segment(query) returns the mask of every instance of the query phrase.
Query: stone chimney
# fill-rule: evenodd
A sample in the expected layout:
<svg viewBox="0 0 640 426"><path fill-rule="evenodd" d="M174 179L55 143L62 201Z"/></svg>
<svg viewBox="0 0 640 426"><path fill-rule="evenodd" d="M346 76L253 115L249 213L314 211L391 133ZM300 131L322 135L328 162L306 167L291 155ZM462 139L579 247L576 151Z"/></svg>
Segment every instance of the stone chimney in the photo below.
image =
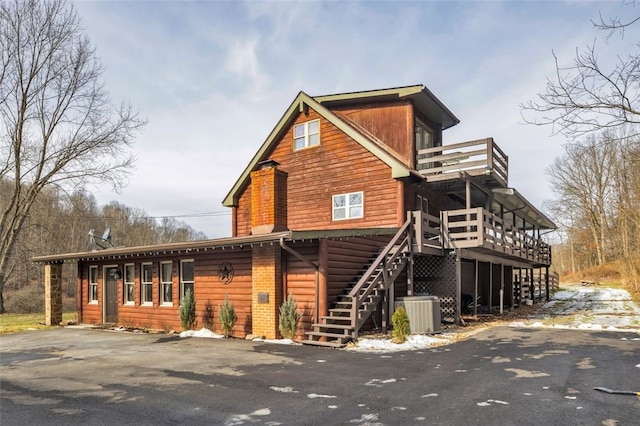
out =
<svg viewBox="0 0 640 426"><path fill-rule="evenodd" d="M273 160L267 160L258 163L259 168L251 173L251 231L253 235L283 231L287 230L287 173L278 169L279 163Z"/></svg>

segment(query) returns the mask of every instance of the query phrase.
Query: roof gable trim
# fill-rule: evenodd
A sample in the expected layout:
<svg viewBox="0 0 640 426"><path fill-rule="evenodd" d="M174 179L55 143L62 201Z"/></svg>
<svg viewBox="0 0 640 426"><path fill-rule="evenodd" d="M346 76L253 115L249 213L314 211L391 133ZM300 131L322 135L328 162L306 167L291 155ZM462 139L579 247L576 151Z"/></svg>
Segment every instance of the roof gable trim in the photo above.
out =
<svg viewBox="0 0 640 426"><path fill-rule="evenodd" d="M298 111L304 111L307 106L311 108L316 112L370 152L386 164L391 167L391 173L393 178L405 177L410 175L410 170L406 165L363 135L354 128L304 92L300 92L289 107L250 162L223 201L223 205L229 207L237 205L237 196L241 188L246 184L250 174L257 164L278 139L291 122Z"/></svg>

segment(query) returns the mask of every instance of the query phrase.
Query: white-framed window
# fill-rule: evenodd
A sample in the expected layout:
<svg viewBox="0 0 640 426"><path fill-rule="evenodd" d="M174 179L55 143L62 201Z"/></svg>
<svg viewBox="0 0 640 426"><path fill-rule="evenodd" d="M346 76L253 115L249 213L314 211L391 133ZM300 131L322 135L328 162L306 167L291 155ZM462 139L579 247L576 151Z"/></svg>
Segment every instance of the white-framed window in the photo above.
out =
<svg viewBox="0 0 640 426"><path fill-rule="evenodd" d="M333 220L342 220L347 219L362 218L364 210L363 208L364 202L364 196L362 191L350 193L335 195L332 198L332 216Z"/></svg>
<svg viewBox="0 0 640 426"><path fill-rule="evenodd" d="M153 263L142 263L141 266L141 287L141 305L153 305Z"/></svg>
<svg viewBox="0 0 640 426"><path fill-rule="evenodd" d="M160 303L163 305L172 305L172 262L162 262L160 265Z"/></svg>
<svg viewBox="0 0 640 426"><path fill-rule="evenodd" d="M128 264L124 266L123 294L123 299L124 304L134 305L135 301L134 291L135 285L135 264Z"/></svg>
<svg viewBox="0 0 640 426"><path fill-rule="evenodd" d="M89 303L98 303L98 266L90 266L89 271Z"/></svg>
<svg viewBox="0 0 640 426"><path fill-rule="evenodd" d="M298 150L318 145L320 144L320 123L319 119L318 119L294 125L293 131L294 145L293 144L294 150Z"/></svg>
<svg viewBox="0 0 640 426"><path fill-rule="evenodd" d="M180 277L180 301L185 295L188 289L190 290L193 297L195 297L194 288L195 277L194 260L184 260L181 262Z"/></svg>

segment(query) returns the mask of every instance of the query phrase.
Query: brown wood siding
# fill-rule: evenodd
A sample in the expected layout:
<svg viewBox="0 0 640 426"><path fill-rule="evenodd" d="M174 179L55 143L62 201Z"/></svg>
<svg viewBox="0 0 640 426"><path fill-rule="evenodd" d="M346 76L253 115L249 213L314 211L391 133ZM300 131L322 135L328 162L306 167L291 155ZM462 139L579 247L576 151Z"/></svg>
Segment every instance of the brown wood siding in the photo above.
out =
<svg viewBox="0 0 640 426"><path fill-rule="evenodd" d="M385 164L326 120L321 119L321 141L319 146L293 151L292 125L276 145L273 152L264 158L269 158L281 163L278 168L288 173L287 192L288 228L294 230L345 229L378 227L397 227L397 183L391 176L390 167ZM364 218L332 221L332 196L344 193L364 191ZM245 235L251 227L250 214L242 213L250 210L249 201L250 188L246 187L240 196L238 208L238 235ZM308 114L302 114L296 118L295 124L320 118L315 111L309 109Z"/></svg>
<svg viewBox="0 0 640 426"><path fill-rule="evenodd" d="M196 302L197 321L194 328L199 329L205 325L205 308L209 303L213 308L213 331L221 334L221 326L218 320L219 307L227 294L234 306L238 319L234 327L232 336L243 337L251 332L251 250L229 249L224 251L220 250L187 254L182 256L135 257L135 262L128 261L80 262L79 267L82 272L81 284L83 297L82 304L82 323L102 324L103 266L117 264L121 271L125 264L135 264L135 283L134 287L135 303L131 305L123 304L123 280L118 280L118 322L121 326L181 331L179 312L180 272L180 260L193 260L195 268L194 294ZM172 306L160 306L159 263L172 260ZM153 305L149 306L140 305L140 264L153 262ZM88 268L93 265L98 266L98 304L89 304L88 299ZM221 283L217 276L219 266L223 262L230 262L235 270L233 280L227 285Z"/></svg>
<svg viewBox="0 0 640 426"><path fill-rule="evenodd" d="M247 236L251 234L251 190L249 184L242 192L239 198L238 205L236 208L236 215L235 232L234 236Z"/></svg>
<svg viewBox="0 0 640 426"><path fill-rule="evenodd" d="M304 332L311 330L311 326L314 321L315 305L315 268L289 253L284 252L286 271L284 283L286 289L283 299L285 299L292 294L298 306L298 311L301 315L300 324L298 330L298 339L302 339L306 337ZM299 253L305 258L318 265L318 240L311 242L293 242L287 243L292 249Z"/></svg>
<svg viewBox="0 0 640 426"><path fill-rule="evenodd" d="M414 152L413 145L413 108L411 103L407 101L399 101L395 102L367 104L350 107L345 107L333 109L336 113L345 115L350 119L367 130L399 154L407 166L411 166L413 163Z"/></svg>
<svg viewBox="0 0 640 426"><path fill-rule="evenodd" d="M347 290L353 286L370 265L380 251L388 242L392 237L356 237L345 239L329 239L328 244L328 261L327 294L328 304L330 308L340 295L345 294Z"/></svg>

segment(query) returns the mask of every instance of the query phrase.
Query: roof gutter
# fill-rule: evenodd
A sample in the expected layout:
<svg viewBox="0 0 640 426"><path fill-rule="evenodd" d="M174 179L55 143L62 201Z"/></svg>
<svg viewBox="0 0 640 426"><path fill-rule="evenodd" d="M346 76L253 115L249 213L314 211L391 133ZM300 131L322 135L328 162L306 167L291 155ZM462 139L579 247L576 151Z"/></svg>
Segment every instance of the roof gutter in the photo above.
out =
<svg viewBox="0 0 640 426"><path fill-rule="evenodd" d="M319 290L319 266L312 261L306 258L301 254L285 244L284 237L282 237L279 239L281 248L294 256L305 263L313 267L315 272L314 295L314 323L318 323L318 308L319 298L318 294Z"/></svg>

